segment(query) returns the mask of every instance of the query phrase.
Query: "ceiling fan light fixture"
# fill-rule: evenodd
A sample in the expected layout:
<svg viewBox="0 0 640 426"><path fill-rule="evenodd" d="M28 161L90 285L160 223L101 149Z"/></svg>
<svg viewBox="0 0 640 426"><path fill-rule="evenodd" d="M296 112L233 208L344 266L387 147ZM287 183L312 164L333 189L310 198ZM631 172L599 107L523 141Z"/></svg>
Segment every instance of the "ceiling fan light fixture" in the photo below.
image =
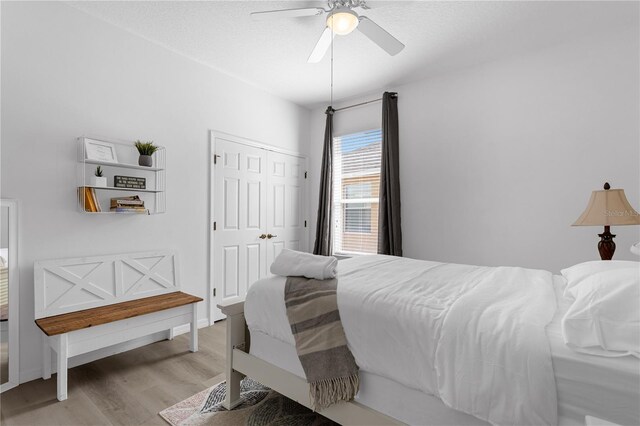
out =
<svg viewBox="0 0 640 426"><path fill-rule="evenodd" d="M359 21L357 13L347 8L337 8L329 14L326 21L327 25L335 34L342 35L346 35L352 32L358 25Z"/></svg>

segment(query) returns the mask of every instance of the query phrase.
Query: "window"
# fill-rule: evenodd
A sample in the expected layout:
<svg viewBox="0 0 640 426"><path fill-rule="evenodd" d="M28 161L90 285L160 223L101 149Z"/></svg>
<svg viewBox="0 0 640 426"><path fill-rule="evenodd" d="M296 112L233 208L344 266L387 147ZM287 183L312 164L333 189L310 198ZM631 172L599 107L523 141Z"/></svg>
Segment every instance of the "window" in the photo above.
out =
<svg viewBox="0 0 640 426"><path fill-rule="evenodd" d="M347 199L372 198L372 186L371 182L367 182L363 183L354 183L345 185L345 197L343 197Z"/></svg>
<svg viewBox="0 0 640 426"><path fill-rule="evenodd" d="M377 248L379 188L381 153L381 130L377 129L333 138L334 175L333 187L334 253L376 254Z"/></svg>
<svg viewBox="0 0 640 426"><path fill-rule="evenodd" d="M356 233L371 234L371 204L367 203L344 203L344 233Z"/></svg>

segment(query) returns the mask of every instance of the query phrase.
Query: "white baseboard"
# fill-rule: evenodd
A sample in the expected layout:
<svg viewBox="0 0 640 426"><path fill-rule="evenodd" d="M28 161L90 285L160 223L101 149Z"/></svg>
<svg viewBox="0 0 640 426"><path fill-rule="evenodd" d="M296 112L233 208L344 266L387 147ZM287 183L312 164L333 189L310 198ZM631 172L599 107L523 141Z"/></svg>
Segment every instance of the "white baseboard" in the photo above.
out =
<svg viewBox="0 0 640 426"><path fill-rule="evenodd" d="M173 330L174 336L187 333L190 331L190 324L184 324L184 325L176 327L175 326ZM207 327L211 324L209 324L209 320L207 318L203 318L198 320L198 329Z"/></svg>

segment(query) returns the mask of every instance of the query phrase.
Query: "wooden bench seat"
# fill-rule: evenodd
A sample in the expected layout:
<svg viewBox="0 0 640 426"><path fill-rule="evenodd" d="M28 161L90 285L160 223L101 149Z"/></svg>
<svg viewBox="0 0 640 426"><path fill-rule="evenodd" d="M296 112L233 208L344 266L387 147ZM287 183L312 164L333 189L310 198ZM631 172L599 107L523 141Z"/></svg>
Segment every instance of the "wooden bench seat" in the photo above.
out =
<svg viewBox="0 0 640 426"><path fill-rule="evenodd" d="M125 319L186 305L203 301L202 298L181 292L176 292L138 299L64 314L42 318L35 321L38 327L48 336L52 336L70 332Z"/></svg>
<svg viewBox="0 0 640 426"><path fill-rule="evenodd" d="M34 294L35 322L43 333L43 354L42 378L47 379L51 378L54 351L56 356L57 378L57 398L61 401L67 399L67 379L68 359L92 352L92 358L109 355L122 350L122 346L114 350L101 351L108 348L138 339L151 337L148 342L159 340L163 334L170 339L178 332L190 331L189 351L194 352L198 351L198 323L197 304L204 299L181 292L178 255L171 251L162 251L39 261L34 263Z"/></svg>

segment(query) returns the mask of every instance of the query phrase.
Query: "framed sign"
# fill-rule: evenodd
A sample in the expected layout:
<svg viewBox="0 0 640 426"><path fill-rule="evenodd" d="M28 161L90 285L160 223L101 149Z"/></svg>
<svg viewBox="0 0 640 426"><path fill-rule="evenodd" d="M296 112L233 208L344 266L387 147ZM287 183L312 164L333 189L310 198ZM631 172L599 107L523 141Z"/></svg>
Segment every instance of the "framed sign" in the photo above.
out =
<svg viewBox="0 0 640 426"><path fill-rule="evenodd" d="M85 155L86 159L98 161L114 163L118 163L116 150L114 144L107 142L92 139L84 138L85 148Z"/></svg>
<svg viewBox="0 0 640 426"><path fill-rule="evenodd" d="M146 179L140 177L120 176L116 175L114 178L114 187L118 188L141 189L146 189Z"/></svg>

